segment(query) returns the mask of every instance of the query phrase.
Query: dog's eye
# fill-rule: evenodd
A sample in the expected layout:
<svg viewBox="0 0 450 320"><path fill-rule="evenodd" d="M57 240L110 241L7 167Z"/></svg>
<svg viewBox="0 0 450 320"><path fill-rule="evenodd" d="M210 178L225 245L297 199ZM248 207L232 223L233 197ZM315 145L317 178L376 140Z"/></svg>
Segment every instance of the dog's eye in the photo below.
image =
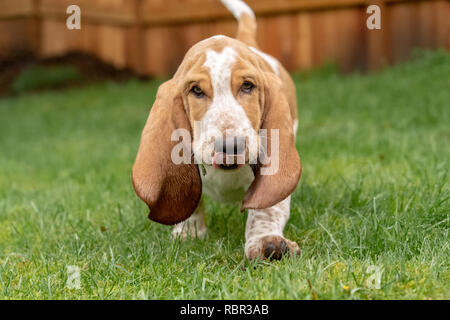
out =
<svg viewBox="0 0 450 320"><path fill-rule="evenodd" d="M242 85L240 90L245 93L251 93L253 90L255 86L254 84L248 81L244 81L244 83Z"/></svg>
<svg viewBox="0 0 450 320"><path fill-rule="evenodd" d="M204 93L199 86L195 86L190 90L196 97L200 98L204 96Z"/></svg>

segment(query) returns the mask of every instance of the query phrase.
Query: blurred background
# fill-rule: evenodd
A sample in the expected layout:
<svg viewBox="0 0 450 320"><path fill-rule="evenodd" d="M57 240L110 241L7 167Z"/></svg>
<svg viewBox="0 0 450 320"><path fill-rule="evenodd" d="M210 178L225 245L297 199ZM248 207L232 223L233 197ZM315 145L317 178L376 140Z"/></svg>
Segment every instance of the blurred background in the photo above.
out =
<svg viewBox="0 0 450 320"><path fill-rule="evenodd" d="M127 71L136 75L155 76L168 76L175 71L187 50L198 41L216 34L235 35L236 23L232 16L222 5L219 0L0 0L0 66L3 76L0 80L3 92L8 91L12 81L24 63L40 59L51 65L66 62L77 65L82 73L90 72L89 77L120 78L127 75ZM262 50L278 58L288 70L295 71L313 68L332 61L343 72L375 70L407 59L414 48L449 49L449 2L441 0L418 0L414 1L396 0L247 0L258 17L258 39ZM368 15L366 10L369 4L377 4L381 9L381 30L370 30L365 26ZM66 28L67 6L77 4L81 9L81 30L70 30ZM58 75L52 76L76 80L77 76L68 70L60 70Z"/></svg>

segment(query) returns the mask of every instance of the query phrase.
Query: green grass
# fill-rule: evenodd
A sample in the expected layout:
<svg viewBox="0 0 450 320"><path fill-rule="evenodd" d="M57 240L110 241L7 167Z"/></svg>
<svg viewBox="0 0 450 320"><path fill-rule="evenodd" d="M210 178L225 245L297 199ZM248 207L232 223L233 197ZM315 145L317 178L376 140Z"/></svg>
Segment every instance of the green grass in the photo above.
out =
<svg viewBox="0 0 450 320"><path fill-rule="evenodd" d="M12 84L12 92L16 94L23 93L29 91L41 89L48 87L54 87L66 85L81 80L82 76L76 68L69 66L41 67L43 66L32 66L22 71L14 81Z"/></svg>
<svg viewBox="0 0 450 320"><path fill-rule="evenodd" d="M302 249L302 257L285 259L279 262L257 264L246 260L243 253L245 217L238 209L207 201L208 239L183 242L171 240L171 228L148 221L146 206L135 197L130 180L130 171L137 150L140 134L159 83L131 81L125 84L108 83L58 92L43 92L2 99L0 105L0 299L166 299L214 298L259 299L450 299L449 238L450 80L450 54L426 53L410 62L375 74L342 76L332 72L297 76L300 122L297 144L304 169L301 181L293 196L291 218L285 230L286 237L298 242ZM81 271L81 289L67 289L67 266L78 266ZM382 269L380 289L370 286L371 265Z"/></svg>

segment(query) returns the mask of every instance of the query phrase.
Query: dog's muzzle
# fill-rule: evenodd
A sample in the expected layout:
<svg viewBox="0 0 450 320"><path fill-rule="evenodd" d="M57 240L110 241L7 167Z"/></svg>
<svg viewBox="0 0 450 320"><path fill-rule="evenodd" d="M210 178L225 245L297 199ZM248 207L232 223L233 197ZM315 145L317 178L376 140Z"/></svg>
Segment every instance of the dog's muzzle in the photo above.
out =
<svg viewBox="0 0 450 320"><path fill-rule="evenodd" d="M245 137L228 137L224 138L219 138L215 140L214 147L214 155L212 161L213 168L227 170L237 169L241 167L245 164L245 159L246 141Z"/></svg>

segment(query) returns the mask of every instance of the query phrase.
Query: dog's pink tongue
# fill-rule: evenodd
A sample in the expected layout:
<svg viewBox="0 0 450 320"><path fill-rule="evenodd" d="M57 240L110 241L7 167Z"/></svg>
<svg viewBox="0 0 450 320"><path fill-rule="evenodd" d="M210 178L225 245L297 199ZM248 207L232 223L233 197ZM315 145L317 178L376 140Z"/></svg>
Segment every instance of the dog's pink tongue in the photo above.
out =
<svg viewBox="0 0 450 320"><path fill-rule="evenodd" d="M221 152L215 152L215 153L212 160L212 166L217 169L220 168L220 165L225 163L226 161L226 157L225 153Z"/></svg>

